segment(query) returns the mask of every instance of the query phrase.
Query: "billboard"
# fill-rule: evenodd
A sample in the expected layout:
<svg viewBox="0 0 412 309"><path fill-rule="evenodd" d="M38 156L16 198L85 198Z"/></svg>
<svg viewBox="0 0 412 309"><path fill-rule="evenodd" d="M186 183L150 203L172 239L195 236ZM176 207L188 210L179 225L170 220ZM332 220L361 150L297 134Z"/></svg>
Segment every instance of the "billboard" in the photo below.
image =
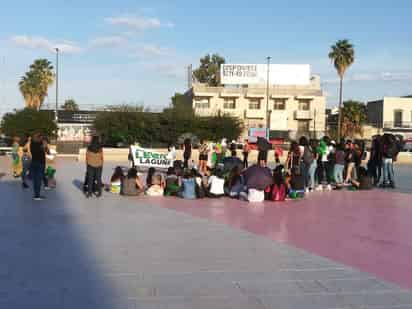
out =
<svg viewBox="0 0 412 309"><path fill-rule="evenodd" d="M267 83L267 72L268 68L267 64L223 64L220 71L221 77L221 83L225 85L242 85L265 84ZM271 64L269 68L269 83L272 85L308 85L310 82L310 76L311 74L310 65L306 64L302 65L286 64Z"/></svg>

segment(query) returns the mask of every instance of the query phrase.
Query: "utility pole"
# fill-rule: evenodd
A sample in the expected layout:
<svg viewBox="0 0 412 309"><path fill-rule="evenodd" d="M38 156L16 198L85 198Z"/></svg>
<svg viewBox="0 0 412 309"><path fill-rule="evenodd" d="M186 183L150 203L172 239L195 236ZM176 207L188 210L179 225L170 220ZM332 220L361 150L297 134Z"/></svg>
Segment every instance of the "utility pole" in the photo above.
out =
<svg viewBox="0 0 412 309"><path fill-rule="evenodd" d="M266 132L267 138L269 141L270 133L270 119L269 100L269 96L270 78L270 65L271 57L269 56L265 59L267 59L267 74L266 101Z"/></svg>
<svg viewBox="0 0 412 309"><path fill-rule="evenodd" d="M55 117L56 125L58 122L58 100L59 82L59 48L55 48L56 54L56 94L55 111Z"/></svg>

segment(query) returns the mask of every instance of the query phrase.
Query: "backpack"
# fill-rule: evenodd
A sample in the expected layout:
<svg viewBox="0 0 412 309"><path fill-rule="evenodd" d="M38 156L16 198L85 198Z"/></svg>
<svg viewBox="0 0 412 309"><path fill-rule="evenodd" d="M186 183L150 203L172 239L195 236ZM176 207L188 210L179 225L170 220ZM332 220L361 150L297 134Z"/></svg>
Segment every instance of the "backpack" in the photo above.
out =
<svg viewBox="0 0 412 309"><path fill-rule="evenodd" d="M303 158L302 156L304 164L307 166L311 165L314 159L313 153L311 148L307 146L305 146L304 149Z"/></svg>
<svg viewBox="0 0 412 309"><path fill-rule="evenodd" d="M286 188L284 184L282 184L279 186L275 184L274 183L272 190L272 200L275 201L285 201L286 195Z"/></svg>
<svg viewBox="0 0 412 309"><path fill-rule="evenodd" d="M395 144L393 143L389 144L385 144L384 146L383 153L386 158L392 158L396 157L397 153L397 148Z"/></svg>

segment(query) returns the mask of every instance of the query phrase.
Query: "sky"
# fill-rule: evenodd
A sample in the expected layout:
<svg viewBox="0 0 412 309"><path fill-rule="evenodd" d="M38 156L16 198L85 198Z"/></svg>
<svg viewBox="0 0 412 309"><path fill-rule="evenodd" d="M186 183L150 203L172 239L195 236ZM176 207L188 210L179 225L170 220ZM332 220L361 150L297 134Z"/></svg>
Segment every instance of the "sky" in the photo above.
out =
<svg viewBox="0 0 412 309"><path fill-rule="evenodd" d="M322 86L327 96L327 106L336 106L338 98L338 81L336 73L327 56L331 45L339 39L349 39L355 46L355 62L345 75L344 98L365 101L377 99L386 96L399 96L412 94L412 1L352 0L341 1L319 0L270 1L216 0L203 1L171 0L53 0L3 0L0 9L0 114L25 106L16 84L36 58L46 58L55 63L54 47L58 47L62 52L60 56L60 80L59 103L71 97L82 107L127 103L142 104L156 111L168 105L173 94L187 90L187 66L192 63L195 68L201 57L208 53L218 53L226 58L226 63L264 63L267 56L271 56L274 63L289 64L311 64L312 73L321 75ZM55 89L51 87L45 104L55 104Z"/></svg>

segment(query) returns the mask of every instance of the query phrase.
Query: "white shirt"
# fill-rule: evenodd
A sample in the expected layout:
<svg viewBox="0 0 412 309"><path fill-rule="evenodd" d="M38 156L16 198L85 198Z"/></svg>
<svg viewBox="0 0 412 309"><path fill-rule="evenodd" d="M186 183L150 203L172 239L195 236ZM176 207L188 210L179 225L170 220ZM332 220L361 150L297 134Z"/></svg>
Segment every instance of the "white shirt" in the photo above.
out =
<svg viewBox="0 0 412 309"><path fill-rule="evenodd" d="M214 175L209 178L208 183L210 186L210 193L214 194L215 195L224 195L224 186L225 180Z"/></svg>
<svg viewBox="0 0 412 309"><path fill-rule="evenodd" d="M258 202L263 202L264 200L264 191L262 191L254 189L249 189L248 192L248 201L253 203Z"/></svg>

